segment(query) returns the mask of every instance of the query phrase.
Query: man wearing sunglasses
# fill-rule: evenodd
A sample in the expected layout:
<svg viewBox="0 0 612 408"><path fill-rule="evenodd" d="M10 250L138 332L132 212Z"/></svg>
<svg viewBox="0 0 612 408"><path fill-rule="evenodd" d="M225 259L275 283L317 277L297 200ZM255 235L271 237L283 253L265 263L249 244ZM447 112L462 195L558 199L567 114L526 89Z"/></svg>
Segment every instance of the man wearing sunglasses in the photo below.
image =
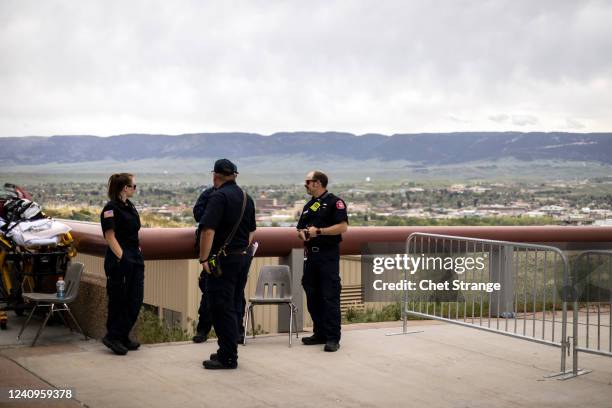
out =
<svg viewBox="0 0 612 408"><path fill-rule="evenodd" d="M340 294L341 290L339 267L339 244L342 240L341 234L347 231L348 221L346 204L343 200L327 191L328 177L320 171L312 171L306 175L304 186L311 198L304 207L297 225L298 237L304 241L305 251L304 271L302 282L307 298L307 307L313 321L313 336L302 338L302 342L306 345L325 344L324 351L333 352L339 350L341 330Z"/></svg>

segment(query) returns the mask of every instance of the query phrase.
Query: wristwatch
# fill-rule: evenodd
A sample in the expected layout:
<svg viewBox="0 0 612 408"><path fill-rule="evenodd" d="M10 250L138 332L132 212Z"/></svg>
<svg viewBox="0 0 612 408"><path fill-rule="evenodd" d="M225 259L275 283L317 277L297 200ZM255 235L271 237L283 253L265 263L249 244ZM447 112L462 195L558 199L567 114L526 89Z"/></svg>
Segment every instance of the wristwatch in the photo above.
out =
<svg viewBox="0 0 612 408"><path fill-rule="evenodd" d="M322 230L321 228L317 228L316 230L316 234L318 235L322 235Z"/></svg>
<svg viewBox="0 0 612 408"><path fill-rule="evenodd" d="M205 260L199 259L199 261L200 265L207 262L209 260L207 259L203 259Z"/></svg>

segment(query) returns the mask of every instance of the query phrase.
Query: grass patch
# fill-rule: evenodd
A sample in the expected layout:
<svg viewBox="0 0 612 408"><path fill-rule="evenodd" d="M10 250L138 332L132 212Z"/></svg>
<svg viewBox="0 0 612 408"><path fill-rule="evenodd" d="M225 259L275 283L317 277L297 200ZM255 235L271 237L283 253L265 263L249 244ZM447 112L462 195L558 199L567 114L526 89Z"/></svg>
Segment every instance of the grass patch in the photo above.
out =
<svg viewBox="0 0 612 408"><path fill-rule="evenodd" d="M263 330L262 326L259 324L258 324L255 329L255 335L259 335L268 334L268 332ZM253 334L252 330L250 330L246 329L246 335L248 336L252 336Z"/></svg>
<svg viewBox="0 0 612 408"><path fill-rule="evenodd" d="M140 312L137 324L137 337L141 343L146 344L170 342L185 341L191 339L191 334L188 330L177 327L170 326L165 320L161 319L153 312L143 307Z"/></svg>
<svg viewBox="0 0 612 408"><path fill-rule="evenodd" d="M361 323L374 322L393 321L397 321L401 319L401 312L402 304L398 302L387 305L379 309L377 308L369 308L361 309L350 307L347 311L343 319L343 323ZM409 319L415 319L417 318L409 316Z"/></svg>
<svg viewBox="0 0 612 408"><path fill-rule="evenodd" d="M456 303L452 302L424 302L419 306L418 302L410 303L409 308L415 311L446 318L455 319L459 319L484 318L488 318L489 312L489 307L488 303L483 302L481 310L481 303L468 301ZM394 321L401 320L401 315L402 303L396 302L380 308L367 308L363 309L350 307L343 318L343 324ZM541 312L545 311L550 312L553 310L559 312L563 309L561 303L557 303L547 302L545 306L542 302L535 303L535 312ZM525 303L519 303L516 308L516 312L519 316L524 313L532 313L534 310L534 304L528 302L525 308ZM427 320L420 317L408 314L408 320ZM573 304L569 303L567 306L568 311L573 310Z"/></svg>

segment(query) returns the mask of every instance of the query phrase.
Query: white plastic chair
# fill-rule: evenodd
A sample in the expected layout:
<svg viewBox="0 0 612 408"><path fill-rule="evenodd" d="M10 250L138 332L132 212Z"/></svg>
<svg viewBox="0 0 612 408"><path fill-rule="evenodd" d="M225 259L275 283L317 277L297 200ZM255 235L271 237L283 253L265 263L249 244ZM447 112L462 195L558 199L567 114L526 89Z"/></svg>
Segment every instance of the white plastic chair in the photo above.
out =
<svg viewBox="0 0 612 408"><path fill-rule="evenodd" d="M245 328L248 328L249 314L252 326L252 335L255 339L255 326L253 309L255 305L266 305L275 304L280 305L285 304L290 308L289 335L289 348L292 344L292 337L293 329L295 329L296 338L300 337L297 330L296 314L298 310L292 301L292 295L291 276L289 267L285 265L279 265L277 266L263 266L260 272L256 289L255 296L250 298L245 317ZM245 334L243 344L246 345L247 337Z"/></svg>
<svg viewBox="0 0 612 408"><path fill-rule="evenodd" d="M52 314L58 312L64 323L70 328L67 324L61 312L64 311L69 314L77 328L84 336L86 341L88 339L73 315L68 305L77 299L81 278L84 268L83 263L70 263L65 274L65 294L64 298L58 298L56 293L22 293L23 299L29 302L36 302L27 319L24 323L16 339L19 340L23 332L29 323L35 311L39 307L49 307L49 311L30 346L34 346Z"/></svg>

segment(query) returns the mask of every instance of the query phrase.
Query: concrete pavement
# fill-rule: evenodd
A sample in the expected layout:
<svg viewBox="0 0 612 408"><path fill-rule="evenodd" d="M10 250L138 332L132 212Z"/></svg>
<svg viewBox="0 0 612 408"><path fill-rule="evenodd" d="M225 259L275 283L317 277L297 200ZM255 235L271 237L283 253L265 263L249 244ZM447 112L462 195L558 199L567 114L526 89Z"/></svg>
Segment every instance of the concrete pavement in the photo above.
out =
<svg viewBox="0 0 612 408"><path fill-rule="evenodd" d="M144 346L124 357L112 355L100 342L76 340L64 345L2 348L1 354L37 378L58 388L68 387L76 390L76 403L91 407L279 407L290 406L300 407L522 407L557 407L561 406L612 407L612 359L581 354L581 367L592 369L593 373L567 381L544 379L544 375L559 370L560 349L453 325L424 321L410 321L410 328L424 332L403 336L386 336L388 332L400 331L397 321L392 328L375 325L350 325L344 330L341 350L336 353L324 353L321 346L303 346L299 342L289 349L286 335L258 337L239 349L239 366L238 370L210 371L202 369L202 360L217 349L214 343L193 344L189 342Z"/></svg>

